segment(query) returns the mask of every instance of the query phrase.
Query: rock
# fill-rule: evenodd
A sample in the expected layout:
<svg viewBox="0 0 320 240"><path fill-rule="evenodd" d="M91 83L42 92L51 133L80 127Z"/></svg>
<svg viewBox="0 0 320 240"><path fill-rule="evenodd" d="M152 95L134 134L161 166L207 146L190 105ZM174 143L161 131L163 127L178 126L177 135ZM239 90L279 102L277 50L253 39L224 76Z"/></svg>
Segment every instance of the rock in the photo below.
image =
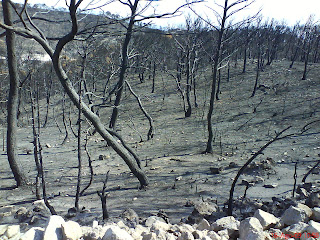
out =
<svg viewBox="0 0 320 240"><path fill-rule="evenodd" d="M305 204L311 208L318 207L320 207L320 198L318 193L311 193L309 197L306 199Z"/></svg>
<svg viewBox="0 0 320 240"><path fill-rule="evenodd" d="M253 239L258 240L264 240L265 235L263 231L263 228L260 222L257 218L253 217L250 217L245 219L240 222L239 230L240 238L242 240L249 240Z"/></svg>
<svg viewBox="0 0 320 240"><path fill-rule="evenodd" d="M290 206L284 213L281 218L281 222L282 222L286 225L292 225L301 222L305 222L309 220L308 214L304 209L292 206Z"/></svg>
<svg viewBox="0 0 320 240"><path fill-rule="evenodd" d="M121 220L118 222L117 221L117 226L126 231L129 231L130 228Z"/></svg>
<svg viewBox="0 0 320 240"><path fill-rule="evenodd" d="M203 232L199 230L196 230L192 232L192 234L195 240L196 239L202 239L204 237L204 233Z"/></svg>
<svg viewBox="0 0 320 240"><path fill-rule="evenodd" d="M211 227L209 223L206 219L202 219L198 224L197 227L197 229L201 231L206 230L210 230Z"/></svg>
<svg viewBox="0 0 320 240"><path fill-rule="evenodd" d="M4 235L8 227L8 225L0 225L0 236Z"/></svg>
<svg viewBox="0 0 320 240"><path fill-rule="evenodd" d="M221 236L217 234L217 233L213 231L209 231L207 234L207 236L211 238L213 240L221 240Z"/></svg>
<svg viewBox="0 0 320 240"><path fill-rule="evenodd" d="M95 228L99 226L99 225L98 221L94 220L92 223L92 228Z"/></svg>
<svg viewBox="0 0 320 240"><path fill-rule="evenodd" d="M120 216L123 220L133 223L138 224L139 222L139 218L137 213L132 209L129 208L127 209L122 212Z"/></svg>
<svg viewBox="0 0 320 240"><path fill-rule="evenodd" d="M307 232L313 234L314 234L318 233L318 237L319 237L320 229L320 223L316 222L312 220L311 219L308 223L309 226L307 228Z"/></svg>
<svg viewBox="0 0 320 240"><path fill-rule="evenodd" d="M71 221L67 221L69 222L62 223L62 226L63 240L77 240L81 238L82 234L82 230L80 226L77 222Z"/></svg>
<svg viewBox="0 0 320 240"><path fill-rule="evenodd" d="M284 232L282 233L288 234L293 237L298 234L301 233L305 232L307 230L308 226L308 224L307 223L299 222L301 223L297 223L287 227L282 230Z"/></svg>
<svg viewBox="0 0 320 240"><path fill-rule="evenodd" d="M49 213L50 213L50 212L46 205L45 204L43 198L42 200L38 200L33 202L32 204L34 207L33 211L38 212L43 211Z"/></svg>
<svg viewBox="0 0 320 240"><path fill-rule="evenodd" d="M156 233L144 232L142 235L142 240L157 240L157 236Z"/></svg>
<svg viewBox="0 0 320 240"><path fill-rule="evenodd" d="M94 228L85 226L83 226L81 227L83 234L82 238L85 240L101 240L105 233L105 229L101 226L98 226Z"/></svg>
<svg viewBox="0 0 320 240"><path fill-rule="evenodd" d="M210 173L213 174L220 174L222 172L223 168L221 167L210 167Z"/></svg>
<svg viewBox="0 0 320 240"><path fill-rule="evenodd" d="M237 168L238 166L238 164L234 162L230 162L228 167L231 168Z"/></svg>
<svg viewBox="0 0 320 240"><path fill-rule="evenodd" d="M126 231L121 229L117 226L107 226L106 231L102 239L103 240L134 240Z"/></svg>
<svg viewBox="0 0 320 240"><path fill-rule="evenodd" d="M211 240L213 239L207 236L205 236L200 239L202 240Z"/></svg>
<svg viewBox="0 0 320 240"><path fill-rule="evenodd" d="M267 233L260 231L262 232L249 232L246 236L245 238L239 238L242 240L261 240L272 239Z"/></svg>
<svg viewBox="0 0 320 240"><path fill-rule="evenodd" d="M148 232L148 229L142 226L142 225L138 225L134 228L130 228L128 231L128 233L134 238L132 239L138 240L142 240L142 233L146 232L144 233Z"/></svg>
<svg viewBox="0 0 320 240"><path fill-rule="evenodd" d="M171 225L163 222L161 221L156 221L151 225L150 230L152 231L161 230L159 229L164 230L166 231L170 229Z"/></svg>
<svg viewBox="0 0 320 240"><path fill-rule="evenodd" d="M179 240L193 240L195 239L191 232L187 231L183 231L185 232L181 232L181 235L176 239Z"/></svg>
<svg viewBox="0 0 320 240"><path fill-rule="evenodd" d="M68 213L64 216L69 219L69 218L73 218L77 216L78 215L78 211L77 208L74 207L70 208L68 210Z"/></svg>
<svg viewBox="0 0 320 240"><path fill-rule="evenodd" d="M10 205L8 206L6 206L0 207L0 217L7 217L12 215L14 211L15 207Z"/></svg>
<svg viewBox="0 0 320 240"><path fill-rule="evenodd" d="M305 232L305 233L302 234L300 240L314 240L316 239L312 237L311 234Z"/></svg>
<svg viewBox="0 0 320 240"><path fill-rule="evenodd" d="M320 222L320 208L318 207L316 207L312 209L312 213L313 211L312 215L312 219L318 222Z"/></svg>
<svg viewBox="0 0 320 240"><path fill-rule="evenodd" d="M299 203L298 203L296 207L297 207L304 210L309 218L312 216L312 209L310 208L306 205Z"/></svg>
<svg viewBox="0 0 320 240"><path fill-rule="evenodd" d="M61 240L63 237L62 233L62 229L61 227L63 223L65 223L64 219L61 216L53 215L51 216L50 216L47 222L47 225L45 229L44 234L43 240Z"/></svg>
<svg viewBox="0 0 320 240"><path fill-rule="evenodd" d="M15 216L15 218L19 220L21 222L25 221L28 218L32 216L32 212L31 214L25 207L21 207L16 211Z"/></svg>
<svg viewBox="0 0 320 240"><path fill-rule="evenodd" d="M224 230L221 230L217 232L218 234L221 238L222 239L229 239L229 233L227 229L222 229Z"/></svg>
<svg viewBox="0 0 320 240"><path fill-rule="evenodd" d="M148 217L145 222L145 226L150 227L151 227L154 222L159 221L163 222L165 223L164 219L160 218L162 217L150 216L152 217Z"/></svg>
<svg viewBox="0 0 320 240"><path fill-rule="evenodd" d="M12 226L8 226L6 231L5 234L9 239L12 238L17 235L20 234L20 225L10 225Z"/></svg>
<svg viewBox="0 0 320 240"><path fill-rule="evenodd" d="M216 232L221 230L226 229L229 231L238 231L239 229L240 222L237 220L232 216L228 216L219 219L212 224L211 229L211 230L216 231Z"/></svg>
<svg viewBox="0 0 320 240"><path fill-rule="evenodd" d="M264 230L265 230L277 224L277 221L278 223L280 219L274 216L274 215L259 209L254 213L254 217L256 217L260 222Z"/></svg>
<svg viewBox="0 0 320 240"><path fill-rule="evenodd" d="M48 148L49 148L53 147L48 143L47 143L44 145Z"/></svg>
<svg viewBox="0 0 320 240"><path fill-rule="evenodd" d="M208 202L199 202L201 203L197 203L194 205L194 209L190 216L188 218L188 223L190 223L191 224L200 222L203 218L209 219L212 214L216 212L217 212L217 207L215 204Z"/></svg>
<svg viewBox="0 0 320 240"><path fill-rule="evenodd" d="M42 240L43 238L44 233L44 229L40 227L34 227L30 229L24 234L20 237L20 240Z"/></svg>
<svg viewBox="0 0 320 240"><path fill-rule="evenodd" d="M157 240L174 240L177 238L174 235L165 231L160 229L160 230L155 231L157 238Z"/></svg>

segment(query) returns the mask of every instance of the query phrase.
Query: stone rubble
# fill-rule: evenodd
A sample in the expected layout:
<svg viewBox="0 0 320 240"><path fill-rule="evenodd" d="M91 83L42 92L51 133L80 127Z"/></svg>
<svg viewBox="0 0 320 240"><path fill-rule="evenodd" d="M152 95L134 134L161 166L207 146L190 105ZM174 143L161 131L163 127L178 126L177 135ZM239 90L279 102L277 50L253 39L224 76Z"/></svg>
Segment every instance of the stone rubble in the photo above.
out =
<svg viewBox="0 0 320 240"><path fill-rule="evenodd" d="M55 215L47 217L47 221L44 228L36 226L28 229L32 225L26 223L14 224L4 224L0 225L0 240L177 240L192 240L196 239L205 240L274 240L278 239L303 240L311 240L320 239L320 206L315 203L319 202L314 198L320 195L311 195L308 204L295 203L283 211L281 215L277 217L273 214L264 210L258 209L249 217L244 218L240 221L232 216L226 216L213 220L212 215L217 213L218 207L210 203L205 203L195 204L193 213L193 217L194 224L187 221L176 224L170 224L166 219L156 216L152 216L142 221L135 212L131 209L125 211L120 215L121 219L116 222L103 224L93 220L92 226L82 226L76 221L66 221L63 217ZM16 211L15 207L11 206L0 207L0 213L1 217L18 216L17 220L26 219L31 217L29 210L21 208ZM44 210L44 207L40 201L35 204L37 211ZM279 199L273 201L279 203ZM284 201L285 205L289 201Z"/></svg>

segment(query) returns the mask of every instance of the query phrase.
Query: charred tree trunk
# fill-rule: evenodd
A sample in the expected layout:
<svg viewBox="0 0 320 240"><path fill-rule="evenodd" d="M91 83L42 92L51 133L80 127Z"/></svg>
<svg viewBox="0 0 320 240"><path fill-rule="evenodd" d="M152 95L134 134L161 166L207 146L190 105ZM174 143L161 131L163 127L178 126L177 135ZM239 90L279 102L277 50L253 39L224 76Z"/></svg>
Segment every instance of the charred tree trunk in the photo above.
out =
<svg viewBox="0 0 320 240"><path fill-rule="evenodd" d="M243 68L242 73L245 73L246 72L247 60L247 44L244 49L243 65Z"/></svg>
<svg viewBox="0 0 320 240"><path fill-rule="evenodd" d="M190 73L190 51L188 48L187 52L186 61L186 93L187 109L185 113L185 117L190 117L192 112L192 109L190 95L191 90Z"/></svg>
<svg viewBox="0 0 320 240"><path fill-rule="evenodd" d="M225 25L227 18L228 4L228 0L225 0L224 11L221 22L220 28L218 32L219 34L217 41L216 53L215 54L213 59L214 63L213 62L212 78L211 91L209 104L209 108L207 116L208 139L206 148L205 153L212 153L213 151L212 144L213 138L212 117L214 105L216 89L217 77L218 69L221 53L221 52L223 37L225 29Z"/></svg>
<svg viewBox="0 0 320 240"><path fill-rule="evenodd" d="M307 47L304 58L304 70L302 78L302 80L306 80L307 76L308 66L309 57L311 49L311 44L310 41L307 45Z"/></svg>
<svg viewBox="0 0 320 240"><path fill-rule="evenodd" d="M138 1L136 0L132 6L131 9L131 15L124 42L122 48L122 59L120 72L119 79L117 86L116 97L113 110L110 121L109 126L111 129L115 127L116 122L118 115L118 108L120 104L122 96L126 71L128 67L128 55L127 53L129 44L132 36L133 28L135 20L137 5L138 5Z"/></svg>
<svg viewBox="0 0 320 240"><path fill-rule="evenodd" d="M79 96L74 88L72 83L62 66L60 56L66 44L73 41L78 31L77 14L77 10L82 1L71 0L70 3L69 10L70 18L72 25L71 31L61 38L56 45L55 49L52 48L43 33L39 29L35 30L31 30L26 28L17 28L0 22L0 27L7 30L13 30L25 37L33 39L39 43L51 58L52 63L56 74L61 84L73 103L78 108L80 108L85 117L90 121L97 131L110 147L112 147L115 151L125 162L133 173L138 179L142 188L148 185L149 181L144 171L137 164L136 158L130 149L117 141L113 136L117 136L119 138L112 130L105 127L98 115L91 111L91 110L82 100L80 105L79 102ZM135 5L136 6L138 1L136 0Z"/></svg>
<svg viewBox="0 0 320 240"><path fill-rule="evenodd" d="M256 92L259 79L261 66L261 48L259 44L258 49L258 58L257 62L256 77L254 87L252 93L250 97L254 97Z"/></svg>
<svg viewBox="0 0 320 240"><path fill-rule="evenodd" d="M10 82L10 87L8 100L7 107L8 114L7 119L7 154L10 167L14 176L15 181L17 186L26 185L27 183L27 178L18 163L17 144L17 126L18 104L18 100L19 96L18 89L19 85L18 74L17 62L15 52L16 54L15 43L15 33L10 30L6 30L7 59L8 65L9 74ZM10 3L6 0L2 0L2 4L3 12L4 23L10 26L12 25Z"/></svg>

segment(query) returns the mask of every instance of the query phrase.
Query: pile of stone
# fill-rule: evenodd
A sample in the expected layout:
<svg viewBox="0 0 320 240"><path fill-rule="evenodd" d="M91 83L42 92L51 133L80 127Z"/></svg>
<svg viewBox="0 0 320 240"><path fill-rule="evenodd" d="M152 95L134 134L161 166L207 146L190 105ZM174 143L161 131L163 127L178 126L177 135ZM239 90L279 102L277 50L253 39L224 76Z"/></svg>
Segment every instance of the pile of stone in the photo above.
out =
<svg viewBox="0 0 320 240"><path fill-rule="evenodd" d="M14 225L6 224L0 225L0 240L75 240L79 239L88 240L172 240L176 239L181 240L191 240L195 239L208 240L226 240L230 239L247 240L293 239L308 240L320 239L320 217L319 194L314 193L304 204L298 203L287 208L279 218L261 209L257 209L252 216L239 221L232 216L227 216L221 217L213 221L210 220L212 213L216 211L214 206L207 202L197 205L192 213L195 223L188 223L170 224L164 214L157 216L152 216L141 222L137 214L132 210L127 210L121 215L122 219L116 222L101 224L94 220L91 226L81 226L75 221L67 221L63 218L57 215L48 217L46 224L42 227L34 227L25 231L21 231L19 223Z"/></svg>

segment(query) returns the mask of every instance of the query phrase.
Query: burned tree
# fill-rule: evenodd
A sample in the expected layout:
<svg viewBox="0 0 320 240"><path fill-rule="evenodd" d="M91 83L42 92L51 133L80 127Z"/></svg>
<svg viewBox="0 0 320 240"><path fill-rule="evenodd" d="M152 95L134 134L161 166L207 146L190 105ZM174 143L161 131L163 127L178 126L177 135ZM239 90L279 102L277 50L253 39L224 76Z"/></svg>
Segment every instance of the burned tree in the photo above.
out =
<svg viewBox="0 0 320 240"><path fill-rule="evenodd" d="M6 30L13 31L21 36L33 39L38 42L50 57L56 74L64 89L73 103L78 108L80 108L85 117L90 121L97 131L108 144L110 146L119 154L126 163L134 175L139 179L141 187L147 186L149 182L147 177L141 168L138 166L136 161L132 155L125 149L123 145L117 142L112 131L104 126L99 117L94 113L91 110L83 101L79 102L79 97L64 69L61 62L61 54L66 44L67 44L73 41L78 32L77 10L82 2L82 0L77 1L71 0L69 7L69 13L71 24L70 32L59 39L55 48L51 47L50 43L44 34L34 23L28 14L27 7L24 8L19 15L20 20L23 22L23 27L11 26L10 24L0 23L0 27Z"/></svg>
<svg viewBox="0 0 320 240"><path fill-rule="evenodd" d="M208 21L202 18L213 31L214 45L212 54L209 53L212 72L211 76L212 80L211 85L211 90L209 104L209 108L207 116L208 141L207 141L205 153L212 153L213 151L212 145L214 134L213 136L212 117L213 113L217 87L218 74L219 66L221 62L222 51L226 42L233 34L226 36L227 30L231 28L238 28L242 25L248 21L248 19L234 24L228 23L228 20L238 12L242 10L253 3L254 0L249 1L243 0L234 0L232 1L228 0L224 0L223 4L215 3L216 7L221 9L220 13L212 8L210 8L213 12L217 19L217 24ZM192 9L194 13L198 14Z"/></svg>
<svg viewBox="0 0 320 240"><path fill-rule="evenodd" d="M8 0L3 0L2 3L3 12L4 24L10 27L6 29L7 60L8 64L10 83L10 87L7 106L8 113L7 118L7 153L9 164L15 179L17 186L26 185L27 183L27 179L21 168L18 163L17 144L17 127L18 105L19 105L18 101L19 95L18 91L19 84L18 69L17 64L15 42L15 33L12 29L12 25L13 25L11 13L12 9Z"/></svg>

